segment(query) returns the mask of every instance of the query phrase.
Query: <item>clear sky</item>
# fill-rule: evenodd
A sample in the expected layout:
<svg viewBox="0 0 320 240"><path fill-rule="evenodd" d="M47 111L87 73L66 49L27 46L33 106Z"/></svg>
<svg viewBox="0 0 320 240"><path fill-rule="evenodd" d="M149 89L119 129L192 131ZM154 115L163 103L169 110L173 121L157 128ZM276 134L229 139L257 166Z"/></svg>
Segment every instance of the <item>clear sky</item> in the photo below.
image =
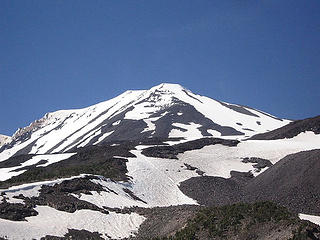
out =
<svg viewBox="0 0 320 240"><path fill-rule="evenodd" d="M85 107L112 98L128 89L146 89L163 82L178 83L196 93L220 100L251 106L283 118L298 119L320 115L320 0L314 0L166 0L67 0L0 0L0 133L12 135L16 129L27 125L32 121L41 117L47 112L64 109Z"/></svg>

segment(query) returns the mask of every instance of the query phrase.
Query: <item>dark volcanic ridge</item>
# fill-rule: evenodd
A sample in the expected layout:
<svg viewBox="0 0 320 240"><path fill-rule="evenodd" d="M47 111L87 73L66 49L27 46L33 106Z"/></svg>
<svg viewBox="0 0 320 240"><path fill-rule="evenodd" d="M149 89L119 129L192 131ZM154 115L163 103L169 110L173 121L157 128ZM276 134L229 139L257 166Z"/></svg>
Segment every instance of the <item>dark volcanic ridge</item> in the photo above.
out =
<svg viewBox="0 0 320 240"><path fill-rule="evenodd" d="M73 239L94 240L101 240L106 239L101 237L102 234L101 234L97 232L90 232L86 230L68 229L68 233L67 233L62 237L53 236L49 235L46 236L41 238L40 240L68 240Z"/></svg>
<svg viewBox="0 0 320 240"><path fill-rule="evenodd" d="M315 215L320 215L320 176L319 172L320 166L320 150L311 150L289 155L285 157L262 173L254 178L248 173L231 172L231 178L227 179L219 177L212 177L208 176L196 177L187 180L181 183L180 188L186 195L196 200L201 204L209 206L216 205L220 206L226 203L266 201L271 201L287 207L292 211L299 213L303 213Z"/></svg>
<svg viewBox="0 0 320 240"><path fill-rule="evenodd" d="M320 116L316 116L316 117L309 118L301 120L294 121L280 128L268 132L255 135L248 139L253 140L271 140L288 138L292 138L303 132L310 131L314 132L316 134L320 134Z"/></svg>

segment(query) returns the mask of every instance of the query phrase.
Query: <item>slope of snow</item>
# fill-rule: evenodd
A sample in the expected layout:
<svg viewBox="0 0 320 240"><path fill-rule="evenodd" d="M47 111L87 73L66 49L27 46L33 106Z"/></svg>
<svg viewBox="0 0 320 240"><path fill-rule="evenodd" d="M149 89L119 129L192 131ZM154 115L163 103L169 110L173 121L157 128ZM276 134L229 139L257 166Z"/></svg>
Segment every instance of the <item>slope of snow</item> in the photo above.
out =
<svg viewBox="0 0 320 240"><path fill-rule="evenodd" d="M202 126L200 125L192 122L188 124L176 123L171 124L176 127L184 129L184 131L182 131L178 129L172 129L170 133L169 132L169 137L173 137L171 138L178 137L182 137L190 140L193 139L197 139L203 137L199 129L198 128Z"/></svg>
<svg viewBox="0 0 320 240"><path fill-rule="evenodd" d="M79 210L73 213L63 212L47 206L38 206L34 209L39 213L37 216L27 217L27 221L20 222L16 222L0 219L0 237L8 236L8 239L39 239L47 235L52 235L61 237L67 233L69 229L86 230L92 232L98 232L103 234L102 237L107 240L109 236L115 239L119 239L132 236L138 229L138 228L145 218L135 213L127 214L119 214L112 212L105 214L96 211L88 210Z"/></svg>
<svg viewBox="0 0 320 240"><path fill-rule="evenodd" d="M292 139L270 140L266 141L260 140L252 140L239 143L237 147L230 147L218 144L204 147L203 149L188 151L178 155L178 160L147 157L141 154L142 146L131 152L138 158L129 158L127 163L128 175L132 177L132 190L136 196L147 202L148 207L176 205L183 204L198 204L194 200L184 195L178 187L181 182L193 177L199 177L195 170L188 170L185 164L192 166L203 172L205 176L213 176L229 178L231 170L245 172L251 171L255 175L259 175L262 171L256 172L253 166L255 163L243 163L241 158L248 157L258 157L268 159L274 164L286 155L302 151L320 148L320 135L315 135L312 131L300 134Z"/></svg>
<svg viewBox="0 0 320 240"><path fill-rule="evenodd" d="M129 196L129 194L124 191L125 188L132 189L132 185L127 183L121 182L115 182L107 179L103 180L99 180L93 179L92 182L102 185L108 192L100 192L100 193L92 191L92 195L84 194L79 195L81 196L73 195L80 199L94 204L102 208L105 207L115 208L134 207L132 206L146 207L146 204L140 201L138 201Z"/></svg>
<svg viewBox="0 0 320 240"><path fill-rule="evenodd" d="M90 136L92 130L96 130L95 128L105 120L125 107L132 102L135 98L141 94L141 91L127 91L117 97L105 102L100 103L84 109L68 110L63 110L48 114L41 120L42 126L34 132L32 133L31 138L26 141L20 143L18 142L15 146L0 153L0 162L14 155L15 153L33 143L33 147L29 154L42 154L61 151L76 141L86 138L86 133ZM62 143L58 145L58 147L56 143Z"/></svg>
<svg viewBox="0 0 320 240"><path fill-rule="evenodd" d="M151 107L146 101L136 105L134 110L126 114L126 119L144 119L148 117L153 113L160 110L164 107L173 106L175 98L180 100L193 106L206 117L212 120L216 123L222 126L228 126L245 133L245 136L251 136L260 132L264 132L281 127L289 123L289 120L284 120L282 121L268 114L238 105L232 104L237 107L242 108L256 116L244 114L233 110L221 104L221 103L228 104L226 103L217 101L213 99L195 94L177 84L161 84L146 91L143 95L151 96L157 91L162 93L161 96L155 97L150 99L155 101ZM184 132L180 131L180 135ZM179 136L179 134L175 134L175 136ZM192 135L190 132L188 135Z"/></svg>
<svg viewBox="0 0 320 240"><path fill-rule="evenodd" d="M161 159L145 157L145 156L141 154L141 150L135 150L131 152L138 157L136 158L129 158L127 163L128 175L132 177L132 190L135 195L148 203L148 207L177 205L182 204L197 204L197 202L183 194L178 187L179 179L186 179L196 175L196 174L185 169L182 172L183 165L181 162L170 159Z"/></svg>
<svg viewBox="0 0 320 240"><path fill-rule="evenodd" d="M39 196L39 192L38 191L41 187L43 185L54 185L62 182L66 180L70 180L76 178L81 178L86 176L88 174L80 174L80 175L67 178L60 178L60 179L44 181L31 183L27 183L19 185L13 186L7 189L0 189L0 193L3 192L7 193L6 194L10 193L14 193L16 196L20 194L20 193L27 197L38 196Z"/></svg>
<svg viewBox="0 0 320 240"><path fill-rule="evenodd" d="M74 178L81 178L87 175L83 174L80 175L67 178L63 178L49 181L45 181L30 183L28 183L20 185L13 186L7 189L0 189L0 193L4 192L7 202L12 203L22 203L25 201L23 200L14 198L14 196L18 196L21 194L26 197L38 197L40 193L39 194L39 189L40 191L42 185L54 185L58 183L60 183L65 180L70 180ZM4 196L0 196L0 201L2 201L3 197Z"/></svg>
<svg viewBox="0 0 320 240"><path fill-rule="evenodd" d="M100 137L99 138L94 144L95 145L99 143L105 139L107 137L111 135L114 131L109 131L111 132L108 132L104 134Z"/></svg>
<svg viewBox="0 0 320 240"><path fill-rule="evenodd" d="M44 160L48 162L39 165L36 167L44 167L57 162L70 158L71 156L75 154L76 153L64 153L62 154L40 155L37 155L33 157L29 160L25 162L18 166L7 168L0 168L0 181L4 181L11 178L11 177L19 175L22 173L26 171L26 170L17 171L13 171L27 166L30 166L38 163L43 160Z"/></svg>
<svg viewBox="0 0 320 240"><path fill-rule="evenodd" d="M302 220L306 220L311 222L320 226L320 216L317 216L305 214L299 214L299 218Z"/></svg>
<svg viewBox="0 0 320 240"><path fill-rule="evenodd" d="M255 110L246 108L245 109L260 117L249 116L245 114L240 113L230 109L224 106L219 102L210 98L194 94L190 91L185 89L178 91L179 87L175 86L174 87L175 96L179 99L193 106L201 113L205 116L210 119L214 119L214 122L220 125L225 126L229 126L242 132L245 131L248 136L254 134L250 131L243 130L245 128L252 129L261 132L265 132L286 125L291 121L286 120L280 121L274 118ZM241 123L242 125L240 126L236 123ZM256 123L259 121L260 125Z"/></svg>
<svg viewBox="0 0 320 240"><path fill-rule="evenodd" d="M305 132L307 133L302 133L291 139L269 140L251 140L240 142L237 147L231 147L220 145L220 144L208 146L198 150L188 151L177 156L182 161L206 173L204 175L213 176L217 176L226 178L230 178L230 171L232 170L244 172L251 171L255 175L259 174L254 171L251 163L241 163L243 157L257 157L267 159L271 161L274 164L286 155L298 152L320 148L320 135L317 135L312 132Z"/></svg>

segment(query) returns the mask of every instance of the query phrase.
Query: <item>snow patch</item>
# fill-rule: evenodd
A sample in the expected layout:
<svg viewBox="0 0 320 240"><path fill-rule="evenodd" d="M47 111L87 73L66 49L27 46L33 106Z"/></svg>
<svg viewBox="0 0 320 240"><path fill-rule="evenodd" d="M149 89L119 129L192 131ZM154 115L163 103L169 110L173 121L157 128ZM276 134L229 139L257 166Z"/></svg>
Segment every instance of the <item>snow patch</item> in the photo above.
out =
<svg viewBox="0 0 320 240"><path fill-rule="evenodd" d="M197 175L195 172L187 170L179 160L166 159L150 158L142 155L140 150L133 150L132 153L138 157L136 158L128 158L127 166L128 170L128 175L132 177L132 192L138 197L148 203L148 207L188 204L197 204L197 202L183 194L178 187L180 181Z"/></svg>
<svg viewBox="0 0 320 240"><path fill-rule="evenodd" d="M119 120L113 123L112 122L112 126L116 126L120 124L121 120Z"/></svg>
<svg viewBox="0 0 320 240"><path fill-rule="evenodd" d="M111 180L107 179L101 180L93 179L92 182L100 185L104 187L107 192L103 192L97 193L99 192L91 191L92 195L82 194L80 196L74 195L76 197L82 200L95 204L101 208L106 207L115 208L134 207L132 206L146 207L146 204L140 201L133 199L129 194L124 191L124 189L132 189L131 184L123 182L115 182Z"/></svg>
<svg viewBox="0 0 320 240"><path fill-rule="evenodd" d="M76 153L65 153L63 154L57 154L41 155L37 155L33 157L27 161L18 166L7 168L0 168L0 181L4 181L11 178L11 177L19 175L26 171L26 170L19 171L15 172L13 171L27 166L30 166L36 164L42 160L48 161L45 163L38 166L44 167L57 162L70 158L71 156L75 154Z"/></svg>
<svg viewBox="0 0 320 240"><path fill-rule="evenodd" d="M221 137L221 133L218 131L211 129L209 129L206 131L214 137Z"/></svg>
<svg viewBox="0 0 320 240"><path fill-rule="evenodd" d="M216 145L205 146L204 148L197 150L187 151L184 153L178 155L179 160L191 165L205 172L205 175L229 178L231 170L245 172L250 171L255 175L259 175L262 171L258 173L254 171L253 164L245 163L241 162L243 157L257 157L270 160L273 164L289 154L309 150L320 148L320 135L317 135L312 132L305 132L307 133L302 133L295 137L290 139L268 140L249 140L241 142L235 147L230 147L218 144Z"/></svg>
<svg viewBox="0 0 320 240"><path fill-rule="evenodd" d="M99 138L94 144L95 145L99 143L112 134L114 131L109 131L111 132L108 132L104 134L100 137Z"/></svg>
<svg viewBox="0 0 320 240"><path fill-rule="evenodd" d="M109 236L115 239L127 238L133 235L138 229L140 225L146 218L135 213L127 214L119 214L112 212L105 214L97 211L87 210L79 210L73 213L63 212L47 206L38 206L34 209L40 214L36 216L26 218L27 221L17 222L1 219L0 220L0 227L1 231L0 236L8 236L8 239L39 239L47 235L50 235L62 237L68 232L68 229L86 230L92 232L98 232L103 234L102 237L107 240Z"/></svg>
<svg viewBox="0 0 320 240"><path fill-rule="evenodd" d="M311 222L320 226L320 216L310 215L300 213L299 216L300 219L302 220L306 220Z"/></svg>
<svg viewBox="0 0 320 240"><path fill-rule="evenodd" d="M186 130L184 131L177 129L172 129L169 134L169 138L180 137L191 139L193 139L202 138L203 136L198 128L202 125L191 122L192 123L186 124L178 123L174 123L171 125L180 128L181 128Z"/></svg>

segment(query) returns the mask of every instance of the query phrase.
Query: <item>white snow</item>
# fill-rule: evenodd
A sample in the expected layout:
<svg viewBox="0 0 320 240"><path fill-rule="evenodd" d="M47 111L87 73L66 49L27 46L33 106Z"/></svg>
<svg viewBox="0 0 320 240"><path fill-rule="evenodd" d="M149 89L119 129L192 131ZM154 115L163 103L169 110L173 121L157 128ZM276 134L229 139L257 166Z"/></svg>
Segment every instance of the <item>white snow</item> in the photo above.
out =
<svg viewBox="0 0 320 240"><path fill-rule="evenodd" d="M117 239L128 237L132 235L137 231L139 226L146 218L135 213L127 214L120 214L112 212L108 214L103 214L99 212L90 210L80 210L73 213L69 213L57 210L47 206L37 206L35 209L40 215L26 218L27 222L18 222L0 219L0 237L8 235L8 239L39 239L46 235L62 236L68 232L68 229L76 229L80 230L84 229L93 232L103 233L103 238L108 239L107 236ZM93 203L99 206L119 207L122 202L128 206L143 206L143 203L136 202L123 191L124 187L131 188L127 183L118 183L107 180L91 180L94 182L102 185L121 194L121 196L114 197L115 194L108 196L103 195L93 192L95 197L91 199L83 199ZM38 196L42 184L53 185L62 182L62 181L86 176L83 174L74 177L34 183L25 184L17 186L4 190L8 198L8 202L15 203L21 203L24 201L12 197L21 194L27 197Z"/></svg>
<svg viewBox="0 0 320 240"><path fill-rule="evenodd" d="M212 129L208 129L207 132L209 133L214 137L221 137L221 133L217 131Z"/></svg>
<svg viewBox="0 0 320 240"><path fill-rule="evenodd" d="M240 142L237 147L231 147L220 145L221 144L207 146L201 149L189 151L178 155L178 158L184 162L200 169L205 172L206 175L213 176L218 176L226 178L230 177L230 171L232 170L245 172L251 170L254 175L260 174L253 171L254 170L251 163L247 163L245 164L241 162L242 158L247 157L257 157L270 160L273 164L275 163L287 155L301 151L310 150L320 148L320 135L317 135L312 132L305 132L307 133L302 133L291 139L269 140L251 140Z"/></svg>
<svg viewBox="0 0 320 240"><path fill-rule="evenodd" d="M80 178L86 176L86 174L82 174L80 175L67 178L63 178L49 181L45 181L30 183L23 184L21 185L13 186L7 189L0 189L0 193L5 192L7 199L8 197L7 201L13 203L21 203L25 201L18 199L12 197L17 196L21 194L26 197L38 197L40 193L39 194L39 189L40 191L42 185L54 185L58 183L60 183L65 180L69 180L75 178Z"/></svg>
<svg viewBox="0 0 320 240"><path fill-rule="evenodd" d="M87 145L93 138L100 135L101 133L101 129L99 129L95 131L94 134L89 137L84 140L86 141L84 141L79 144L78 143L78 147L83 147ZM77 145L77 143L76 143L69 148L67 149L71 149L72 147Z"/></svg>
<svg viewBox="0 0 320 240"><path fill-rule="evenodd" d="M151 131L155 131L156 129L156 125L153 123L156 121L167 114L169 112L164 112L160 117L156 117L143 119L144 121L147 125L147 127L140 133Z"/></svg>
<svg viewBox="0 0 320 240"><path fill-rule="evenodd" d="M185 129L185 131L182 131L178 129L172 129L169 134L169 137L181 137L186 138L190 140L193 139L197 139L203 137L199 129L198 128L202 125L191 122L192 123L187 124L177 123L173 123L172 125L179 128Z"/></svg>
<svg viewBox="0 0 320 240"><path fill-rule="evenodd" d="M105 214L96 211L88 210L79 210L73 213L63 212L47 206L38 206L34 209L39 213L37 216L27 217L27 221L17 222L1 219L0 220L0 230L1 228L0 236L8 236L8 239L39 239L47 235L59 236L62 237L68 232L68 229L86 230L92 232L101 232L104 239L108 239L107 236L118 239L132 236L138 229L138 228L145 218L135 213L127 214L119 214L112 212Z"/></svg>
<svg viewBox="0 0 320 240"><path fill-rule="evenodd" d="M27 161L18 166L7 168L0 168L0 181L4 181L11 178L11 177L19 175L24 172L25 172L25 170L14 172L13 171L17 169L35 164L41 161L41 160L45 160L49 162L40 165L38 165L43 167L69 158L70 157L76 153L62 153L64 154L37 155L33 157Z"/></svg>
<svg viewBox="0 0 320 240"><path fill-rule="evenodd" d="M113 123L112 122L112 126L115 126L120 124L121 120L119 120Z"/></svg>
<svg viewBox="0 0 320 240"><path fill-rule="evenodd" d="M19 185L13 186L7 189L0 189L0 191L11 192L28 191L32 189L32 191L38 191L33 189L36 187L38 187L42 185L53 185L59 183L60 183L65 180L70 180L75 178L79 178L87 176L87 174L80 174L80 175L67 178L62 178L54 180L43 181L39 182L27 183ZM38 194L34 192L33 192L30 194ZM32 196L37 196L35 195L29 195ZM28 194L27 196L29 196Z"/></svg>
<svg viewBox="0 0 320 240"><path fill-rule="evenodd" d="M80 196L74 195L76 197L82 200L87 201L96 205L102 208L103 206L114 208L132 207L135 206L146 207L146 204L140 201L135 200L127 193L122 189L126 188L132 191L132 185L128 183L122 182L115 182L108 179L99 180L93 179L92 182L102 185L108 192L103 192L97 193L99 192L91 191L92 195L82 194Z"/></svg>
<svg viewBox="0 0 320 240"><path fill-rule="evenodd" d="M311 222L320 226L320 216L311 215L305 214L300 213L299 216L300 219L302 220L306 220Z"/></svg>
<svg viewBox="0 0 320 240"><path fill-rule="evenodd" d="M140 150L135 150L131 152L137 156L137 158L129 158L127 163L128 175L132 177L132 190L136 196L147 202L148 207L177 205L182 204L197 204L197 202L183 194L178 187L178 185L181 179L187 179L193 176L198 176L195 173L181 168L184 164L177 160L152 158L146 157L142 155Z"/></svg>
<svg viewBox="0 0 320 240"><path fill-rule="evenodd" d="M147 126L141 133L150 131L154 131L156 128L155 124L152 122L155 120L149 119L144 119L144 121L147 125Z"/></svg>
<svg viewBox="0 0 320 240"><path fill-rule="evenodd" d="M16 144L15 146L0 153L0 161L6 160L18 151L23 148L34 142L34 146L30 153L42 154L61 151L71 145L75 144L77 141L82 142L82 140L92 135L91 130L95 129L99 125L114 114L118 113L131 105L136 98L145 91L127 91L119 96L107 101L83 109L69 110L63 110L47 114L42 120L42 127L33 132L30 139L23 142L24 143ZM63 143L56 147L56 144L61 142Z"/></svg>
<svg viewBox="0 0 320 240"><path fill-rule="evenodd" d="M255 175L261 174L265 169L257 173L253 167L254 163L243 163L241 158L248 157L258 157L267 159L274 163L287 155L301 151L320 148L320 135L317 135L312 132L305 132L291 139L271 140L266 141L260 140L252 140L239 143L237 147L232 147L224 146L220 144L207 146L198 150L187 151L178 155L178 160L147 157L141 154L141 150L147 146L139 147L132 152L138 158L129 158L127 163L128 175L132 177L132 190L136 196L147 202L149 207L174 205L183 204L198 204L193 199L189 198L182 193L178 187L181 182L190 178L200 176L194 171L187 170L184 164L188 164L204 172L204 175L229 178L231 170L245 172L250 171Z"/></svg>
<svg viewBox="0 0 320 240"><path fill-rule="evenodd" d="M114 131L109 131L111 132L108 132L104 134L100 137L99 138L94 144L95 145L99 143L112 134Z"/></svg>

